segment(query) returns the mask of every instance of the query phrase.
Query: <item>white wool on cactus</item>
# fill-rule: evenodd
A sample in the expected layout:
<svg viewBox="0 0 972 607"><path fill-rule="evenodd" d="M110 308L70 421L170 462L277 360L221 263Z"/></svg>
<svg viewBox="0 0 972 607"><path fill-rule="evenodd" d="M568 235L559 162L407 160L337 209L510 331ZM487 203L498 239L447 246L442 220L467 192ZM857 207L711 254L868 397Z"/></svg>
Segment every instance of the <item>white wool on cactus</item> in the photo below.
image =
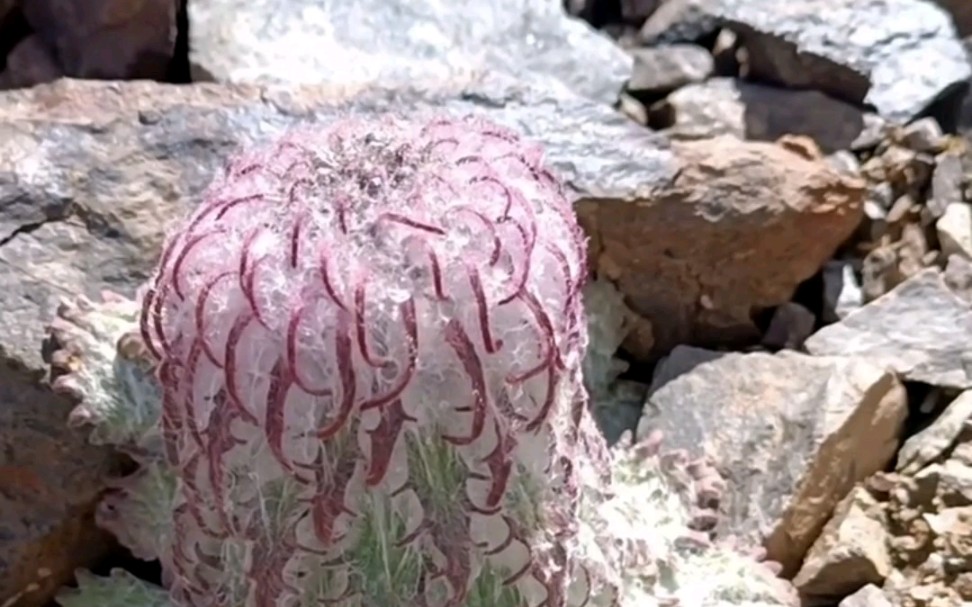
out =
<svg viewBox="0 0 972 607"><path fill-rule="evenodd" d="M581 292L586 276L584 240L560 184L543 164L542 152L510 131L476 118L414 121L389 117L381 121L353 119L292 134L234 159L194 212L171 233L142 308L143 341L157 360L163 392L162 433L169 463L179 471L174 532L164 563L173 573L173 595L187 605L269 606L283 600L309 605L330 601L352 604L509 605L564 607L568 603L579 482L577 461L602 456L603 446L589 423L580 367L586 343ZM584 587L575 602L587 600Z"/></svg>

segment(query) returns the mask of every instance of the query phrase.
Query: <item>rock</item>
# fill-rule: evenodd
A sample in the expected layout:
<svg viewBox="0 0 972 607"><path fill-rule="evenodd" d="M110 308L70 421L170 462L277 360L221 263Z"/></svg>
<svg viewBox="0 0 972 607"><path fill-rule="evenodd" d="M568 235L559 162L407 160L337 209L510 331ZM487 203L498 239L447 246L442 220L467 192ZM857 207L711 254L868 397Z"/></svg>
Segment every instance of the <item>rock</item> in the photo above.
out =
<svg viewBox="0 0 972 607"><path fill-rule="evenodd" d="M899 452L897 457L896 470L903 474L914 474L940 457L952 447L965 426L972 418L972 391L965 391L952 401L931 425L906 440Z"/></svg>
<svg viewBox="0 0 972 607"><path fill-rule="evenodd" d="M932 3L921 0L795 0L782 6L777 0L715 0L707 5L708 13L738 33L747 52L750 77L784 84L791 87L816 89L852 103L863 103L874 107L880 115L892 121L906 122L917 116L934 102L961 90L972 75L972 70L948 14Z"/></svg>
<svg viewBox="0 0 972 607"><path fill-rule="evenodd" d="M902 143L908 148L917 152L936 153L943 151L946 146L947 141L938 122L934 118L924 117L911 123L902 128L899 136Z"/></svg>
<svg viewBox="0 0 972 607"><path fill-rule="evenodd" d="M824 289L823 294L824 302L822 320L826 323L831 323L843 318L864 304L864 299L859 282L856 277L853 263L848 261L835 260L826 263L823 271Z"/></svg>
<svg viewBox="0 0 972 607"><path fill-rule="evenodd" d="M620 0L621 17L628 23L636 23L640 24L652 14L663 0Z"/></svg>
<svg viewBox="0 0 972 607"><path fill-rule="evenodd" d="M793 581L800 593L803 605L830 605L870 584L881 585L893 567L887 543L889 538L886 530L887 522L877 501L863 487L857 487L838 505L832 517L810 549L802 566Z"/></svg>
<svg viewBox="0 0 972 607"><path fill-rule="evenodd" d="M894 607L879 587L870 584L860 589L853 594L845 598L840 602L838 607Z"/></svg>
<svg viewBox="0 0 972 607"><path fill-rule="evenodd" d="M23 3L23 13L32 28L57 57L65 75L78 78L123 79L165 79L174 53L176 36L176 16L179 0L77 0L70 2L55 0L30 0Z"/></svg>
<svg viewBox="0 0 972 607"><path fill-rule="evenodd" d="M153 267L167 225L184 213L237 146L272 135L289 126L327 120L353 112L434 110L484 113L545 143L554 168L566 179L574 195L614 207L635 202L672 178L676 161L660 139L605 105L574 96L559 88L550 93L502 78L471 77L424 87L356 90L328 86L265 88L241 85L168 86L146 82L116 83L64 80L30 89L0 93L0 305L5 317L0 326L0 356L4 365L0 385L0 455L0 465L50 493L30 493L31 484L0 480L0 599L0 604L34 580L39 566L49 567L51 587L65 583L76 567L90 564L99 544L91 537L90 508L115 462L108 453L85 445L85 436L68 430L65 422L72 404L51 394L41 381L46 368L41 351L45 323L51 321L60 297L83 293L93 297L106 288L131 296ZM38 607L51 596L46 585L31 600L16 607Z"/></svg>
<svg viewBox="0 0 972 607"><path fill-rule="evenodd" d="M972 388L972 351L968 348L972 334L972 308L948 288L939 269L930 268L921 271L886 294L844 318L841 322L824 327L811 336L804 346L813 355L857 355L883 366L888 366L905 379L947 388L964 389Z"/></svg>
<svg viewBox="0 0 972 607"><path fill-rule="evenodd" d="M602 204L592 200L577 203L578 216L589 236L593 267L602 275L616 282L634 311L654 322L654 358L668 352L677 344L707 346L758 343L761 334L752 321L753 313L789 302L798 284L815 274L859 224L865 191L862 181L836 172L802 140L789 140L781 143L743 142L729 135L705 141L681 142L672 146L681 166L676 179L621 204Z"/></svg>
<svg viewBox="0 0 972 607"><path fill-rule="evenodd" d="M825 153L855 147L857 139L869 128L872 120L860 109L816 91L796 91L749 83L729 78L715 78L702 83L686 86L673 93L653 112L655 116L651 121L652 127L665 129L667 133L676 138L706 138L723 134L731 134L743 139L771 141L788 134L804 135L813 139Z"/></svg>
<svg viewBox="0 0 972 607"><path fill-rule="evenodd" d="M761 343L765 347L775 349L799 349L805 340L814 331L816 319L813 313L803 306L794 302L786 302L776 309Z"/></svg>
<svg viewBox="0 0 972 607"><path fill-rule="evenodd" d="M938 488L938 497L944 507L968 506L972 504L972 467L955 459L950 459L941 466Z"/></svg>
<svg viewBox="0 0 972 607"><path fill-rule="evenodd" d="M740 72L739 53L740 48L738 37L735 33L727 29L720 30L713 43L711 53L714 59L715 65L715 73L721 76L733 77L738 76Z"/></svg>
<svg viewBox="0 0 972 607"><path fill-rule="evenodd" d="M883 244L876 247L867 254L862 262L861 273L861 285L862 293L865 302L871 302L886 294L900 284L904 279L898 267L898 257L894 247L888 244Z"/></svg>
<svg viewBox="0 0 972 607"><path fill-rule="evenodd" d="M794 575L836 506L858 481L883 468L894 455L907 411L905 390L890 372L861 358L833 357L817 358L796 352L727 354L679 346L657 368L637 433L640 438L660 428L671 446L684 449L692 456L710 456L730 486L721 529L754 541L763 541L769 559L782 563L784 576Z"/></svg>
<svg viewBox="0 0 972 607"><path fill-rule="evenodd" d="M952 255L947 257L947 261L944 273L944 280L947 286L961 298L972 306L972 262L966 257L958 255Z"/></svg>
<svg viewBox="0 0 972 607"><path fill-rule="evenodd" d="M0 72L0 90L25 87L29 87L39 83L52 81L63 76L63 72L56 62L50 51L37 35L30 35L18 43L6 57L6 69Z"/></svg>
<svg viewBox="0 0 972 607"><path fill-rule="evenodd" d="M189 3L190 39L190 60L197 80L213 79L223 82L253 82L324 83L352 86L410 84L418 80L444 78L456 72L492 70L515 74L529 80L563 84L578 93L611 104L631 75L632 59L606 36L592 30L588 24L565 15L561 0L492 0L470 3L441 2L434 0L363 0L323 3L318 0L209 0Z"/></svg>
<svg viewBox="0 0 972 607"><path fill-rule="evenodd" d="M714 57L703 47L690 44L677 44L661 47L632 49L631 53L634 59L633 73L627 87L631 91L649 95L663 95L691 83L700 82L712 75L714 68Z"/></svg>
<svg viewBox="0 0 972 607"><path fill-rule="evenodd" d="M638 36L642 43L650 46L686 42L696 42L719 30L719 22L706 8L713 0L663 0L659 7L643 24Z"/></svg>
<svg viewBox="0 0 972 607"><path fill-rule="evenodd" d="M937 544L942 554L956 569L966 571L972 569L972 506L963 506L952 508L947 508L937 513L926 517L933 533L937 536Z"/></svg>
<svg viewBox="0 0 972 607"><path fill-rule="evenodd" d="M962 202L963 174L962 159L959 154L952 152L945 152L937 156L935 160L935 167L932 174L930 192L926 202L926 207L931 217L936 218L941 217L948 205L957 202Z"/></svg>
<svg viewBox="0 0 972 607"><path fill-rule="evenodd" d="M942 254L948 256L953 254L972 259L972 206L964 202L953 202L946 205L944 212L935 225Z"/></svg>
<svg viewBox="0 0 972 607"><path fill-rule="evenodd" d="M827 160L834 168L843 173L856 176L860 174L860 162L855 154L848 150L838 150L826 156Z"/></svg>
<svg viewBox="0 0 972 607"><path fill-rule="evenodd" d="M933 0L950 14L954 22L956 28L960 36L964 38L972 35L972 4L964 0Z"/></svg>
<svg viewBox="0 0 972 607"><path fill-rule="evenodd" d="M44 607L62 584L69 582L76 567L93 564L103 557L112 545L107 535L98 531L94 524L94 509L107 477L120 472L120 462L105 449L89 445L84 434L69 430L66 421L74 404L39 384L39 369L20 369L6 356L8 349L27 344L27 339L33 339L32 350L40 351L39 335L46 319L36 317L30 327L4 327L4 340L0 344L4 364L0 373L0 604L21 607ZM0 279L6 288L18 271L10 267L11 259L0 250ZM9 296L4 296L2 307L6 319L17 315L15 309L9 305ZM5 195L4 168L0 168L0 200L8 200Z"/></svg>
<svg viewBox="0 0 972 607"><path fill-rule="evenodd" d="M619 111L638 124L647 127L648 119L647 109L642 102L627 93L621 93L615 107Z"/></svg>

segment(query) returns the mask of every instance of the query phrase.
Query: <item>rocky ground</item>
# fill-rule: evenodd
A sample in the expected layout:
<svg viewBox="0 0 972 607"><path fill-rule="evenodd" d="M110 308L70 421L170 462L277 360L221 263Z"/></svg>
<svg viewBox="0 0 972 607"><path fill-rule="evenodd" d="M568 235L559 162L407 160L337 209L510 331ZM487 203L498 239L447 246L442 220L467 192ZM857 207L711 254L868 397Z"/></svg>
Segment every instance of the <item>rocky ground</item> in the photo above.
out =
<svg viewBox="0 0 972 607"><path fill-rule="evenodd" d="M972 135L971 4L958 0L575 0L490 0L448 4L429 0L187 0L90 0L71 4L46 0L0 0L0 184L0 569L0 606L41 607L82 567L106 568L124 558L93 522L92 509L109 478L124 473L125 462L66 427L72 403L49 390L45 330L62 296L108 289L131 294L155 262L166 225L185 210L234 148L303 122L325 121L343 113L434 108L481 113L545 143L551 162L573 190L596 277L609 287L601 303L623 319L617 341L628 368L605 389L598 411L609 435L663 429L675 445L714 458L730 485L719 532L760 541L808 605L942 607L972 604ZM152 566L124 560L139 575L155 576Z"/></svg>

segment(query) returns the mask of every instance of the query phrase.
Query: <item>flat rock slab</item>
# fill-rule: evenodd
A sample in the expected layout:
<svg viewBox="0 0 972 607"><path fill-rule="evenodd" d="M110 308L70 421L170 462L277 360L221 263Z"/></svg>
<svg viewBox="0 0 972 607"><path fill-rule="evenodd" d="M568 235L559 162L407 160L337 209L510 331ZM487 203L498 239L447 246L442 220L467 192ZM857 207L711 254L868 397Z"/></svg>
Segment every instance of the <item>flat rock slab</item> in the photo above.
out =
<svg viewBox="0 0 972 607"><path fill-rule="evenodd" d="M807 351L816 355L856 355L894 370L905 379L947 388L972 389L972 306L949 288L941 271L931 267L922 271L879 298L850 314L841 321L823 328L809 338L805 344Z"/></svg>
<svg viewBox="0 0 972 607"><path fill-rule="evenodd" d="M771 559L782 563L785 576L794 575L838 503L856 483L883 469L894 456L907 412L905 389L891 373L860 358L830 357L818 358L791 351L776 353L724 353L679 346L657 368L637 433L641 438L660 428L669 446L684 449L694 457L709 456L729 483L721 528L755 542L763 542Z"/></svg>
<svg viewBox="0 0 972 607"><path fill-rule="evenodd" d="M43 568L48 572L42 587L17 603L18 607L42 606L57 586L66 582L76 567L89 564L99 552L90 509L114 463L110 453L87 445L84 436L65 427L71 403L53 395L41 382L46 368L41 350L45 324L51 320L60 298L83 293L94 298L102 288L132 295L154 266L167 225L188 211L231 153L245 143L264 139L297 124L329 120L354 112L439 110L459 113L480 112L545 143L552 164L577 195L612 201L643 197L673 176L676 162L661 137L637 126L605 105L560 91L552 93L504 79L470 78L427 87L384 89L324 86L272 88L246 85L169 86L145 82L113 83L64 80L26 90L0 93L0 307L5 313L0 328L0 356L8 369L0 377L0 605L36 581Z"/></svg>
<svg viewBox="0 0 972 607"><path fill-rule="evenodd" d="M226 82L268 82L365 84L408 84L417 79L446 77L457 71L487 69L510 73L534 81L559 82L577 93L609 103L614 101L631 72L632 59L604 35L565 13L561 0L478 0L474 2L445 2L434 0L357 0L353 2L328 2L320 0L198 0L189 3L191 62L197 77Z"/></svg>
<svg viewBox="0 0 972 607"><path fill-rule="evenodd" d="M749 53L749 63L753 76L798 88L813 88L855 103L862 102L872 106L885 118L902 122L914 118L934 102L968 82L972 71L949 14L933 3L921 0L742 0L700 0L705 9L739 34Z"/></svg>

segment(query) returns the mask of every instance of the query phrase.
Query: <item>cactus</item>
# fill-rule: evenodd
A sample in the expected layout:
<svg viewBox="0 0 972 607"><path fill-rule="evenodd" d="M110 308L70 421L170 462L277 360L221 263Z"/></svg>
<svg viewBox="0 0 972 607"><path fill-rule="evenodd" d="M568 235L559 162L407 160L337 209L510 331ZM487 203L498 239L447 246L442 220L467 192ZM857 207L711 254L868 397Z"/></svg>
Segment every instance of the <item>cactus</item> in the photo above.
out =
<svg viewBox="0 0 972 607"><path fill-rule="evenodd" d="M582 292L586 279L584 241L560 182L544 167L542 149L483 119L438 117L421 122L388 117L296 132L237 157L167 240L154 277L133 302L112 295L101 305L83 300L62 305L53 327L55 388L80 399L71 423L92 425L92 440L118 445L141 465L138 473L115 482L97 518L140 558L161 560L169 599L175 607L359 606L554 607L659 605L683 595L684 572L713 561L739 569L737 598L786 595L767 568L711 545L709 531L721 486L711 467L660 451L657 437L636 446L627 441L610 451L590 416L582 370L588 339ZM91 603L84 603L84 587L61 600L66 605L102 604L103 584L89 584ZM723 584L689 600L699 605L725 591Z"/></svg>

